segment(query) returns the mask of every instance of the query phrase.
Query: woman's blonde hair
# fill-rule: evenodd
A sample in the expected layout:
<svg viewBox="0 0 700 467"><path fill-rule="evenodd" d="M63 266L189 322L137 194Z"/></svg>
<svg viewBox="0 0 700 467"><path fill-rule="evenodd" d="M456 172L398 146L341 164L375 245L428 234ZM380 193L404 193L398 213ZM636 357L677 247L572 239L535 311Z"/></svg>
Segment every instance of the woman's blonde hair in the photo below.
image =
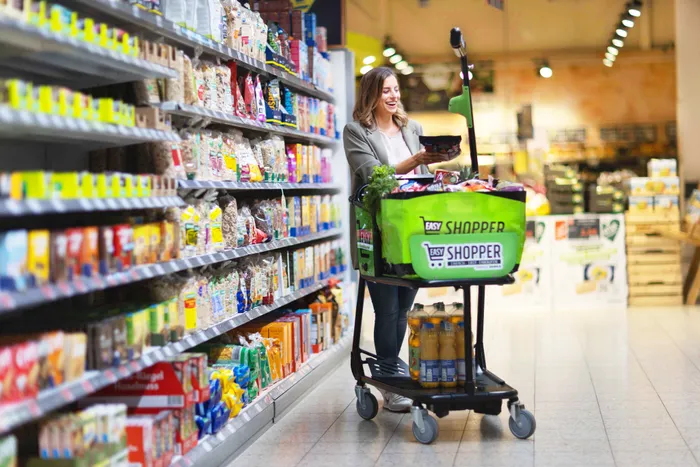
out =
<svg viewBox="0 0 700 467"><path fill-rule="evenodd" d="M359 96L355 104L353 111L353 119L366 128L373 128L377 125L374 114L384 87L384 81L391 76L397 76L389 67L378 67L371 70L363 76L360 82ZM392 116L394 121L401 128L407 125L409 119L405 111L401 102L399 101L396 113Z"/></svg>

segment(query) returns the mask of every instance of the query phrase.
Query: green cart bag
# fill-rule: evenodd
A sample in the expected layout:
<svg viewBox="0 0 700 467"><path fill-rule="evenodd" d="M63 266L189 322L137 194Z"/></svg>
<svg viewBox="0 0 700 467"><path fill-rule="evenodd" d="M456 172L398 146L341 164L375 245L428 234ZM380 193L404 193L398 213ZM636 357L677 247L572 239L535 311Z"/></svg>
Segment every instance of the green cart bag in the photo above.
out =
<svg viewBox="0 0 700 467"><path fill-rule="evenodd" d="M503 277L517 270L522 254L526 230L525 192L406 192L387 195L381 202L381 208L378 215L378 226L381 233L381 249L384 274L410 278L418 277L427 280L448 280L494 278Z"/></svg>

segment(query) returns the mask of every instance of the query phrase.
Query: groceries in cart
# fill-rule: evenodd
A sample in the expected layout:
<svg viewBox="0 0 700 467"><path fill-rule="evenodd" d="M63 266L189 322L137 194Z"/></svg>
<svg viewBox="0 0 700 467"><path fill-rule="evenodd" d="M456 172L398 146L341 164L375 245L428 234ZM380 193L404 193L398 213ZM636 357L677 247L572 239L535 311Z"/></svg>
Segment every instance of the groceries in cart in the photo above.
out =
<svg viewBox="0 0 700 467"><path fill-rule="evenodd" d="M391 193L414 192L495 192L501 191L506 192L515 192L524 191L524 186L519 183L504 181L500 181L490 176L487 180L483 180L473 177L465 176L465 170L460 172L437 169L435 172L433 181L405 179L407 180L399 180L399 186L393 189Z"/></svg>
<svg viewBox="0 0 700 467"><path fill-rule="evenodd" d="M413 309L408 314L408 322L411 333L409 339L409 369L411 378L425 388L449 387L456 387L459 382L463 384L466 379L463 303L454 303L446 306L441 301L432 305L415 304Z"/></svg>

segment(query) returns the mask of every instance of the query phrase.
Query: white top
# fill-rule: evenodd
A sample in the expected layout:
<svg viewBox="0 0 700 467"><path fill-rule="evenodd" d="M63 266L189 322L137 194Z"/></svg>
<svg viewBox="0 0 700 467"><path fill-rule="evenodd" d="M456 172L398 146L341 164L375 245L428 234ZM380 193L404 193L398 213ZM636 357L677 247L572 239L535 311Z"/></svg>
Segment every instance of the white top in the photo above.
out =
<svg viewBox="0 0 700 467"><path fill-rule="evenodd" d="M401 132L400 131L393 135L388 135L380 130L388 156L389 164L394 167L412 156L411 152L406 143Z"/></svg>

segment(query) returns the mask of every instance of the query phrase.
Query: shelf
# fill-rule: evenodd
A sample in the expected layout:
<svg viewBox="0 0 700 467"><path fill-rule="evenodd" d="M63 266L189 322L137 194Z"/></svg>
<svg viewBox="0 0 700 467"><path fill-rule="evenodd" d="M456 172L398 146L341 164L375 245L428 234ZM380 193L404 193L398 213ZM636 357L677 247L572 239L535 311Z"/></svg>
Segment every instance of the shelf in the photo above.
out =
<svg viewBox="0 0 700 467"><path fill-rule="evenodd" d="M251 245L243 247L155 264L136 266L127 271L106 276L86 277L80 277L72 281L32 288L21 292L0 292L0 315L29 307L42 305L61 299L73 297L122 285L129 284L194 268L237 259L247 256L303 244L320 240L333 238L342 234L342 229L336 229L293 238L286 238L267 243Z"/></svg>
<svg viewBox="0 0 700 467"><path fill-rule="evenodd" d="M181 206L186 203L178 196L168 197L130 198L98 199L69 199L39 200L26 200L0 199L0 217L16 217L70 213L101 212L158 208Z"/></svg>
<svg viewBox="0 0 700 467"><path fill-rule="evenodd" d="M187 118L201 121L228 126L239 129L264 133L280 135L286 138L316 144L322 146L332 146L338 143L336 139L326 136L310 133L287 127L265 123L239 117L234 115L212 110L197 106L174 102L165 102L160 104L156 104L157 107L173 115Z"/></svg>
<svg viewBox="0 0 700 467"><path fill-rule="evenodd" d="M252 182L213 181L186 180L178 180L179 188L188 190L207 189L221 189L230 191L269 190L306 190L339 191L341 188L337 185L330 183L300 183L278 182L269 183L263 182L256 183Z"/></svg>
<svg viewBox="0 0 700 467"><path fill-rule="evenodd" d="M177 78L177 72L169 68L111 50L51 31L46 28L38 28L19 19L0 14L0 44L3 48L0 69L34 80L65 85L74 89L134 81L149 78Z"/></svg>
<svg viewBox="0 0 700 467"><path fill-rule="evenodd" d="M42 418L52 411L68 405L107 386L155 364L166 360L258 317L285 306L326 286L331 279L327 279L278 299L273 305L261 306L248 312L234 315L215 325L187 336L180 341L156 348L151 348L139 358L116 367L100 371L89 371L80 379L40 393L36 399L21 402L0 409L0 435L12 430L22 425Z"/></svg>
<svg viewBox="0 0 700 467"><path fill-rule="evenodd" d="M0 138L17 140L21 139L51 143L67 143L72 144L95 143L89 146L94 148L120 146L147 142L168 141L177 142L181 139L175 132L122 126L89 121L12 109L4 105L0 105Z"/></svg>
<svg viewBox="0 0 700 467"><path fill-rule="evenodd" d="M290 87L305 94L333 103L334 99L331 93L317 88L313 85L280 69L249 57L235 50L186 29L162 17L136 7L123 0L61 0L69 7L83 11L96 18L101 18L131 30L135 25L152 38L162 37L167 43L175 45L186 50L191 57L197 52L213 57L237 62L241 67L263 75L274 76Z"/></svg>
<svg viewBox="0 0 700 467"><path fill-rule="evenodd" d="M200 465L224 465L224 461L264 427L274 421L284 410L279 406L284 403L286 408L325 376L329 370L340 364L345 357L351 341L349 335L327 350L313 356L296 372L279 382L268 388L236 417L232 419L215 435L208 435L201 439L196 447L184 456L174 459L171 465L175 467L190 467ZM283 400L289 396L289 401Z"/></svg>

